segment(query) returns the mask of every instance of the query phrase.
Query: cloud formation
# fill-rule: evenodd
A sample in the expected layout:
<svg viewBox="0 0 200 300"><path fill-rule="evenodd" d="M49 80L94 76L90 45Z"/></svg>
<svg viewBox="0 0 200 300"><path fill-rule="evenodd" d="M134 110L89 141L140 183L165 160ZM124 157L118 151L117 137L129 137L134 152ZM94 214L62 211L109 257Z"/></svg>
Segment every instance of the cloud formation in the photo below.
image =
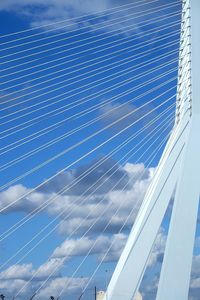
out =
<svg viewBox="0 0 200 300"><path fill-rule="evenodd" d="M26 283L26 287L22 290L21 298L27 297L37 289L49 277L51 278L39 293L40 299L44 300L47 294L57 295L65 283L70 281L70 287L66 289L65 295L69 295L74 299L80 294L82 285L87 281L87 278L79 278L78 274L72 279L63 275L63 267L67 264L78 258L80 260L87 256L98 264L102 259L104 263L116 262L120 256L126 242L128 233L134 221L143 198L154 172L154 169L146 169L143 164L134 164L128 163L122 166L112 160L108 160L94 170L93 168L100 159L60 175L53 180L28 196L24 198L23 195L29 191L25 186L21 185L13 186L0 193L0 198L1 208L11 203L18 197L22 198L19 202L9 208L6 212L8 214L12 212L24 212L28 214L53 197L58 197L46 207L45 212L48 216L55 217L59 217L59 221L56 232L64 238L63 242L55 248L48 260L36 268L30 263L23 263L10 266L0 273L0 290L10 296L17 293ZM160 267L162 263L166 240L166 233L162 228L157 237L152 254L148 262L148 269L152 271L155 267L154 279L150 281L146 280L144 291L144 299L152 300L155 295L158 282L158 276L157 271ZM197 300L200 287L200 281L199 256L195 256L191 281L190 293L193 300ZM68 186L72 186L72 182L78 183L69 189L62 195L58 195L60 189ZM93 194L86 192L84 196L82 193L94 184L96 186L89 191ZM92 173L83 179L82 175L91 169ZM126 220L127 222L122 233L118 233ZM109 171L112 167L116 175L112 175ZM196 239L196 246L199 242L199 238ZM115 184L121 180L123 184ZM132 210L130 218L126 219ZM29 281L33 276L33 280ZM101 187L104 186L105 190Z"/></svg>
<svg viewBox="0 0 200 300"><path fill-rule="evenodd" d="M52 277L46 285L54 290L59 289L63 282L62 270L64 265L77 257L82 258L89 253L89 257L93 257L97 263L103 259L104 262L116 262L120 255L127 239L127 231L132 225L146 190L151 180L154 170L145 168L144 164L134 164L128 163L122 167L113 160L108 160L94 170L94 166L100 161L96 160L87 165L78 167L74 170L59 175L47 185L23 198L23 195L30 191L25 186L21 185L12 186L0 194L0 198L1 208L11 203L19 197L22 199L9 208L5 213L8 214L12 212L24 212L28 214L32 212L54 196L58 198L50 203L45 209L45 213L53 218L59 217L57 232L63 236L64 240L53 252L50 258L39 267L36 270L32 264L22 264L12 265L0 273L1 284L0 288L8 294L8 281L13 280L13 287L10 292L14 293L34 276L33 280L26 285L30 288L23 292L28 294L27 290L34 291L48 276ZM62 195L58 195L59 190L72 184L72 182L77 182L77 185L67 191ZM91 169L92 173L78 182L78 180L86 171ZM126 220L127 222L123 232L119 233L118 232ZM84 195L82 193L95 184L95 187L89 191ZM80 286L76 286L76 291L80 290ZM126 217L132 212L129 219ZM113 175L109 170L113 169ZM107 254L107 249L110 249Z"/></svg>

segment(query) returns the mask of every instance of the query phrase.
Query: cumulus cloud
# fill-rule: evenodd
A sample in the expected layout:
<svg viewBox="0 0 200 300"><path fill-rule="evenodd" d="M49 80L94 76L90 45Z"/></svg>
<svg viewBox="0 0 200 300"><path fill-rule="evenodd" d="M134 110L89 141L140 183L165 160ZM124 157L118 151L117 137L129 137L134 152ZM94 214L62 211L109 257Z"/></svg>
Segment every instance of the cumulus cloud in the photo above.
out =
<svg viewBox="0 0 200 300"><path fill-rule="evenodd" d="M76 169L60 175L47 185L31 194L27 198L22 196L29 190L25 187L21 185L14 186L0 193L0 202L2 207L10 203L15 200L17 196L23 197L20 202L11 207L6 213L17 211L21 211L29 213L54 195L59 197L46 208L46 213L50 216L55 217L61 213L58 226L58 232L64 236L64 241L54 249L50 258L36 269L32 264L13 265L0 273L0 289L8 295L13 295L26 284L26 288L23 292L23 297L31 294L41 285L44 280L50 276L51 278L41 291L40 299L44 300L47 294L57 295L67 280L74 282L66 292L66 295L78 295L81 290L81 285L86 279L76 278L72 279L62 276L62 270L66 263L71 261L76 258L81 259L89 253L89 257L96 261L96 264L103 259L104 263L117 261L123 249L127 239L127 235L134 221L144 195L154 173L154 169L145 169L144 164L134 164L128 163L123 166L118 165L116 172L116 176L111 179L105 175L108 168L106 164L97 170L97 174L94 173L78 183L78 187L73 187L63 195L58 196L58 190L70 184L98 161L95 161L87 165L79 167ZM166 240L166 233L162 228L157 237L152 254L148 262L148 268L151 269L162 263ZM192 299L197 300L200 287L200 282L199 255L194 258L190 292ZM105 191L101 190L95 192L93 189L93 194L86 193L86 199L82 195L82 191L100 179L103 174L104 180L99 180L99 184L108 179L109 185L105 187ZM152 284L147 281L145 289L145 299L151 300L156 291L158 280L156 273ZM126 189L119 185L111 191L110 189L123 175L125 184L129 183ZM132 209L134 209L123 232L118 233ZM112 160L107 163L111 167L116 164ZM65 219L72 208L74 212L66 219ZM115 213L120 206L120 210L115 215ZM34 279L27 283L34 275ZM197 237L196 246L199 242ZM105 227L108 222L109 226ZM87 231L86 235L82 236Z"/></svg>
<svg viewBox="0 0 200 300"><path fill-rule="evenodd" d="M96 168L94 168L99 161L94 161L88 165L79 167L70 172L64 173L59 175L39 189L33 192L26 197L22 196L31 191L22 185L13 186L0 193L0 208L6 207L19 198L21 199L9 207L4 213L20 211L29 213L38 208L43 204L49 201L45 209L46 213L53 216L59 216L60 220L59 232L65 234L70 234L76 227L80 223L85 220L78 232L84 231L91 226L98 217L100 212L104 211L103 217L97 221L92 230L100 232L106 222L110 220L109 216L114 216L108 229L111 231L120 227L131 208L135 205L132 217L133 219L139 207L153 174L153 170L145 168L144 164L128 164L121 166L114 161L108 159ZM62 195L58 194L60 190L65 188L67 191ZM114 214L120 204L121 208L118 214L115 217ZM83 176L88 170L92 170L88 175L83 178ZM67 189L68 185L72 188ZM70 217L68 216L70 211Z"/></svg>
<svg viewBox="0 0 200 300"><path fill-rule="evenodd" d="M44 300L49 295L58 295L60 291L62 291L64 286L67 286L64 295L70 295L74 300L73 295L79 295L82 288L89 278L82 278L76 277L72 278L68 277L63 277L59 272L63 266L63 259L70 259L75 256L85 256L91 248L90 255L96 255L98 261L102 261L106 262L111 261L116 261L120 255L126 242L127 236L124 234L115 234L111 238L104 236L99 236L93 249L94 240L88 238L64 241L61 246L56 248L50 260L42 265L38 269L34 269L31 264L15 265L0 273L0 289L8 295L12 296L21 290L20 295L22 299L29 296L42 285L45 280L50 276L50 279L39 292L37 296ZM12 282L11 286L8 282ZM105 252L109 249L108 253Z"/></svg>
<svg viewBox="0 0 200 300"><path fill-rule="evenodd" d="M14 295L23 287L26 282L26 281L19 279L12 280L14 279L10 280L1 280L0 283L0 289L2 293L6 294L6 296L11 298ZM22 294L21 295L21 299L25 299L23 298L29 296L34 293L31 286L29 284L24 290Z"/></svg>
<svg viewBox="0 0 200 300"><path fill-rule="evenodd" d="M53 257L58 258L62 258L69 259L75 256L84 256L88 253L91 255L96 255L98 260L109 261L116 261L119 257L125 245L127 239L127 235L120 233L112 235L112 237L101 235L96 238L96 240L86 237L79 239L73 239L64 241L61 246L55 249L54 254L53 252ZM107 252L108 248L110 250Z"/></svg>
<svg viewBox="0 0 200 300"><path fill-rule="evenodd" d="M20 278L20 280L30 279L30 278L32 275L32 268L33 268L32 264L24 264L20 265L14 265L10 267L6 270L0 273L0 278L1 280L5 280L10 279L15 280Z"/></svg>
<svg viewBox="0 0 200 300"><path fill-rule="evenodd" d="M8 213L10 212L17 211L30 212L38 207L45 199L45 195L42 194L38 192L37 191L32 193L26 197L22 197L29 192L31 191L24 186L20 184L17 185L13 186L10 187L6 190L0 193L0 208L3 208L7 206L11 205L9 208L4 211L4 213ZM19 201L15 202L17 200L15 199L20 199Z"/></svg>
<svg viewBox="0 0 200 300"><path fill-rule="evenodd" d="M52 258L37 268L39 269L34 269L33 265L31 264L24 264L18 265L20 264L13 265L9 267L4 271L3 270L0 274L0 280L16 280L20 279L21 280L28 281L33 278L32 277L34 274L34 279L35 281L42 280L46 279L54 270L58 270L57 271L56 273L55 271L52 277L59 277L60 275L59 270L60 272L61 266L60 261L56 259Z"/></svg>
<svg viewBox="0 0 200 300"><path fill-rule="evenodd" d="M5 293L7 297L15 295L19 293L18 299L22 299L32 296L38 289L37 296L40 299L45 299L51 295L58 296L59 292L70 282L70 285L66 289L63 294L72 296L76 294L75 299L88 279L86 278L81 278L77 277L73 278L69 277L61 276L60 272L59 272L62 266L59 260L53 258L48 261L40 266L38 269L34 269L33 265L31 264L14 265L10 267L6 270L0 273L0 288L1 292ZM39 288L43 285L42 289Z"/></svg>
<svg viewBox="0 0 200 300"><path fill-rule="evenodd" d="M62 284L62 270L66 262L71 260L76 257L83 258L89 251L89 256L94 258L97 263L103 259L106 262L112 262L118 259L126 242L127 236L126 230L132 226L145 192L151 180L154 170L145 168L144 164L134 164L128 163L122 166L111 160L100 166L89 176L77 183L77 187L72 188L62 195L58 195L59 190L75 181L99 161L96 160L85 166L81 166L69 172L59 175L47 185L25 197L22 196L30 191L24 185L18 185L11 187L0 193L0 198L1 208L15 201L19 197L22 199L9 208L5 213L20 211L30 213L53 196L58 197L45 208L46 214L53 217L59 217L58 232L66 238L53 252L49 259L36 269L30 264L14 265L9 267L0 274L0 278L2 282L2 291L6 290L8 286L7 282L11 280L16 283L11 291L13 292L25 284L34 274L34 278L28 286L30 291L34 291L48 276L52 277L47 286L51 286L53 291ZM101 185L105 187L104 192L102 186L99 190L92 189L92 196L87 192L84 198L82 194L90 186L98 182L96 188ZM133 210L124 232L118 234L118 232L126 220L131 210ZM113 176L109 171L112 166L115 173ZM70 217L67 215L73 210ZM121 185L116 183L121 180ZM87 231L86 235L82 236ZM105 252L109 249L108 253Z"/></svg>
<svg viewBox="0 0 200 300"><path fill-rule="evenodd" d="M53 280L43 289L42 289L38 295L39 298L42 299L46 299L47 297L47 295L53 295L57 296L59 293L59 292L63 291L62 296L69 296L70 294L71 299L77 299L80 295L82 291L83 286L84 286L88 279L86 278L76 278L65 277L61 278L57 278ZM66 289L63 288L66 287ZM69 287L68 285L69 283Z"/></svg>
<svg viewBox="0 0 200 300"><path fill-rule="evenodd" d="M89 234L100 233L103 229L105 225L109 222L109 225L106 232L116 232L121 227L130 211L134 208L130 217L127 223L128 228L132 224L150 181L152 177L153 171L145 169L144 165L134 165L128 164L124 166L114 180L113 178L104 185L105 189L105 192L98 193L97 191L91 195L86 195L85 197L77 196L65 197L65 201L66 215L63 210L64 206L57 203L50 209L51 213L62 212L63 216L59 226L59 232L65 235L70 234L75 231L77 235L83 233L87 230L89 230ZM123 186L127 186L125 189L119 186L115 186L115 182L120 179L124 172ZM74 209L69 220L69 218L65 219L70 209ZM81 184L83 192L87 189L88 183L84 186ZM101 172L97 172L100 177ZM119 206L120 208L116 214L116 212ZM90 177L88 182L91 182ZM101 184L100 180L99 184Z"/></svg>
<svg viewBox="0 0 200 300"><path fill-rule="evenodd" d="M66 297L70 295L71 299L77 299L80 295L83 287L88 280L88 278L78 278L62 277L58 277L60 278L55 278L49 281L44 287L44 288L39 291L35 299L43 299L41 300L48 299L52 295L58 298L59 293L63 290L62 297ZM15 293L16 295L21 288L22 290L17 298L18 299L29 299L41 285L44 281L35 281L27 284L27 281L18 279L19 280L0 280L0 289L2 293L6 294L6 298L12 298ZM66 286L66 290L62 288ZM68 283L70 283L68 287L67 286Z"/></svg>
<svg viewBox="0 0 200 300"><path fill-rule="evenodd" d="M128 182L129 178L126 170L119 165L114 160L102 157L93 161L88 164L81 166L69 172L61 173L48 183L43 185L39 190L41 192L45 192L50 193L54 192L56 193L65 187L67 187L66 192L63 194L70 195L80 195L84 190L86 194L90 194L95 191L95 194L100 194L108 192L113 186L115 183L120 182L113 188L116 190L122 189L123 186ZM130 189L130 184L126 187Z"/></svg>

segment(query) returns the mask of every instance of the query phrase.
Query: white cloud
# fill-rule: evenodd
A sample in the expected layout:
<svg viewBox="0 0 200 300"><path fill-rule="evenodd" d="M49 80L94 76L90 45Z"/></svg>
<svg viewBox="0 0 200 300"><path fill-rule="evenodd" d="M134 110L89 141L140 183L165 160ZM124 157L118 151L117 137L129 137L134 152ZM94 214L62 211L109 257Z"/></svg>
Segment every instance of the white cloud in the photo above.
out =
<svg viewBox="0 0 200 300"><path fill-rule="evenodd" d="M60 213L66 211L60 219L59 230L66 238L53 252L51 258L36 269L30 264L15 265L11 266L4 271L0 273L0 289L7 294L12 295L15 293L34 275L34 279L27 285L23 295L28 295L41 285L42 282L51 275L51 278L45 287L41 292L41 299L45 298L47 293L56 295L68 278L62 278L62 270L66 261L71 261L76 257L82 258L90 251L89 256L95 258L97 264L104 256L107 249L111 248L103 262L110 262L117 261L123 249L127 239L127 232L117 233L123 224L131 210L135 206L132 216L127 225L126 229L131 227L150 181L154 173L154 169L150 169L146 170L143 164L136 165L129 163L124 166L119 166L120 171L117 176L112 179L110 186L124 174L126 179L124 183L126 183L130 180L131 184L123 191L121 186L111 192L107 187L104 192L98 193L91 195L84 204L82 202L81 189L88 186L94 179L98 180L99 177L95 174L80 183L80 186L66 194L58 197L57 201L53 201L46 210L47 214L54 217ZM30 212L37 207L51 196L56 195L59 189L76 178L86 170L90 166L85 166L72 171L57 178L48 185L11 207L7 213L14 211ZM152 254L148 263L149 268L153 267L157 263L161 264L166 240L165 232L161 230L158 235ZM2 207L14 201L18 196L22 197L29 189L21 185L17 185L8 189L0 194L0 202ZM191 286L191 297L196 300L196 295L200 288L200 263L199 255L194 258ZM73 278L74 282L70 291L67 288L66 294L80 293L81 288L79 278ZM156 283L156 278L153 287L145 290L148 294L155 293ZM91 229L85 237L81 238L82 234L91 227L96 220L97 222ZM64 219L72 207L75 210L67 220ZM96 173L100 174L105 173L105 166ZM75 235L69 238L70 234L78 227ZM111 223L104 233L104 229L107 222ZM119 213L115 215L115 211L121 206ZM89 219L84 220L88 213L90 213ZM50 193L47 192L49 187Z"/></svg>
<svg viewBox="0 0 200 300"><path fill-rule="evenodd" d="M103 262L108 262L117 261L119 258L125 246L127 239L127 235L120 233L118 234L114 234L110 240L109 238L109 241L110 245L108 245L110 250L109 249L108 253L104 251L109 248L108 247L103 249L98 257L98 260L102 261L103 258Z"/></svg>
<svg viewBox="0 0 200 300"><path fill-rule="evenodd" d="M29 189L28 189L24 186L20 184L13 186L10 187L6 190L0 193L0 208L2 209L7 206L11 206L4 211L4 213L7 213L15 211L19 211L28 212L33 210L39 206L45 200L46 196L45 194L42 194L38 192L37 191L32 193L26 197L22 197L30 191ZM16 199L21 199L17 202Z"/></svg>
<svg viewBox="0 0 200 300"><path fill-rule="evenodd" d="M42 265L37 269L33 268L32 264L15 265L10 267L6 270L0 273L0 291L6 294L6 298L11 297L19 293L18 299L24 299L29 297L34 294L37 289L44 285L42 289L37 292L37 296L41 299L45 299L51 295L59 296L57 295L63 288L63 286L70 282L69 287L64 291L64 295L80 294L80 291L88 278L78 278L62 277L59 273L62 266L60 263L60 260L54 259L53 258L47 262ZM58 267L56 272L54 272L56 267ZM46 284L43 283L47 280ZM49 275L50 277L49 281L48 279Z"/></svg>
<svg viewBox="0 0 200 300"><path fill-rule="evenodd" d="M60 275L60 271L63 266L59 260L52 258L43 264L35 271L34 276L35 279L41 279L39 280L45 279L50 276L52 278L61 276Z"/></svg>
<svg viewBox="0 0 200 300"><path fill-rule="evenodd" d="M80 296L82 289L86 282L87 282L88 278L79 278L61 277L59 278L55 278L49 281L37 294L37 298L42 300L49 299L50 296L53 295L57 297L59 293L63 290L63 297L70 295L71 299L76 299ZM44 281L35 281L28 284L26 281L18 279L19 280L0 280L0 288L1 292L5 294L7 298L13 298L13 296L17 294L20 289L24 289L20 293L17 299L23 300L25 299L29 299L41 285ZM66 287L65 291L63 288L65 285ZM70 282L69 286L66 285ZM27 286L24 288L25 284Z"/></svg>
<svg viewBox="0 0 200 300"><path fill-rule="evenodd" d="M152 177L153 170L146 170L143 164L136 165L132 164L127 164L123 167L108 159L107 161L86 177L78 182L78 180L89 168L94 169L94 165L96 161L85 167L81 167L65 174L58 175L55 179L51 181L39 190L35 191L26 197L22 196L31 191L22 185L13 186L0 193L0 209L9 205L17 199L21 198L4 213L20 211L29 213L38 208L47 201L51 199L45 210L48 214L54 217L58 215L60 219L59 232L67 235L71 233L81 224L81 227L77 229L76 234L80 234L91 227L91 233L100 232L108 221L111 221L107 231L115 231L122 225L130 210L135 206L132 217L128 223L128 227L132 223L140 205L146 190ZM77 180L77 184L63 195L56 194L61 190ZM89 192L84 195L82 193L92 186L96 187L90 189L91 195ZM115 217L115 213L120 205L120 210ZM114 174L109 171L111 167ZM99 216L103 211L103 214L100 218ZM116 184L119 180L121 184Z"/></svg>
<svg viewBox="0 0 200 300"><path fill-rule="evenodd" d="M53 257L65 258L68 259L72 257L73 256L82 256L86 254L92 245L92 241L87 237L80 239L72 239L64 241L59 247L55 249L53 253Z"/></svg>
<svg viewBox="0 0 200 300"><path fill-rule="evenodd" d="M7 298L12 297L23 287L26 282L26 281L18 279L14 279L16 280L1 280L0 283L0 289L2 293L6 294ZM30 285L28 285L24 290L22 294L21 293L22 298L20 299L23 299L32 293L33 295L33 291Z"/></svg>
<svg viewBox="0 0 200 300"><path fill-rule="evenodd" d="M125 234L120 233L112 235L112 237L108 236L101 235L94 239L86 237L80 239L76 239L66 240L62 243L62 245L56 248L52 256L56 258L62 258L69 259L75 256L86 256L89 252L89 255L96 255L97 259L100 260L106 255L104 261L116 261L119 257L125 245L127 238ZM111 249L108 252L106 256L107 249Z"/></svg>
<svg viewBox="0 0 200 300"><path fill-rule="evenodd" d="M49 284L43 289L42 289L38 295L39 298L42 299L46 299L51 295L55 295L55 297L63 290L63 292L62 296L66 296L70 295L70 297L73 297L73 293L74 294L78 295L72 299L77 299L79 295L80 296L82 289L82 288L85 284L87 280L87 278L72 278L64 277L62 278L57 278L49 282ZM66 286L66 289L62 290L64 289L63 288ZM68 285L69 283L69 287Z"/></svg>
<svg viewBox="0 0 200 300"><path fill-rule="evenodd" d="M32 264L24 264L20 265L14 265L10 267L6 270L0 273L0 279L3 280L11 279L13 280L18 279L22 280L29 279L32 275L32 268L33 268Z"/></svg>
<svg viewBox="0 0 200 300"><path fill-rule="evenodd" d="M11 266L6 270L0 273L0 277L4 283L3 291L5 290L7 294L8 281L13 280L19 289L34 275L30 284L26 284L31 292L37 287L49 276L51 277L47 285L52 287L52 291L61 284L62 280L61 272L64 266L64 261L71 260L75 257L83 257L92 249L89 256L93 256L96 260L96 262L100 261L109 247L111 248L104 260L105 262L112 261L116 261L119 257L125 244L127 237L125 233L117 234L134 205L135 207L132 217L129 221L126 228L131 226L141 202L147 187L152 177L152 170L146 170L143 164L135 165L130 163L123 166L117 165L113 160L107 160L107 162L100 167L94 172L79 183L76 188L70 190L50 203L50 205L46 207L45 211L49 216L56 217L61 213L59 227L59 232L66 236L66 240L53 251L51 258L36 269L30 264L16 265ZM4 213L20 211L28 213L37 208L52 196L56 196L59 190L78 178L88 169L93 167L96 161L90 164L60 175L47 185L31 194L27 197L22 197L30 190L21 185L17 185L10 188L0 194L1 208L11 203L19 197L23 198ZM86 199L81 195L84 190L100 179L103 174L104 179L99 181L103 188L99 191L93 190L93 195L87 195ZM110 177L105 173L113 166L116 174ZM116 182L123 177L123 184L118 186L111 191ZM82 234L91 227L94 222L97 222L91 229L85 237L81 238ZM70 239L69 236L81 223L82 225ZM67 220L64 219L73 208L73 212ZM104 228L108 221L110 224L104 233ZM115 213L119 206L122 206L117 215ZM14 293L14 287L9 291ZM124 191L122 185L126 185ZM87 220L84 218L90 214ZM103 184L107 182L105 186Z"/></svg>

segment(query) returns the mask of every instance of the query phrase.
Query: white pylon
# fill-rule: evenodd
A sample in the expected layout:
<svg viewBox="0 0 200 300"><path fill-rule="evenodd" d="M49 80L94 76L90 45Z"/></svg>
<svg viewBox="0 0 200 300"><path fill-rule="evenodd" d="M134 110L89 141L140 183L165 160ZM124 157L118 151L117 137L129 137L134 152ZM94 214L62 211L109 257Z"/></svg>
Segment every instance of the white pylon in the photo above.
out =
<svg viewBox="0 0 200 300"><path fill-rule="evenodd" d="M189 287L194 242L200 191L200 179L199 175L200 165L200 51L200 0L183 0L182 26L179 67L179 79L177 93L177 101L176 120L174 128L160 161L154 178L148 190L124 250L120 258L109 285L105 298L107 300L132 300L138 289L145 271L148 259L162 221L174 191L175 191L174 203L160 280L158 285L157 300L187 300Z"/></svg>

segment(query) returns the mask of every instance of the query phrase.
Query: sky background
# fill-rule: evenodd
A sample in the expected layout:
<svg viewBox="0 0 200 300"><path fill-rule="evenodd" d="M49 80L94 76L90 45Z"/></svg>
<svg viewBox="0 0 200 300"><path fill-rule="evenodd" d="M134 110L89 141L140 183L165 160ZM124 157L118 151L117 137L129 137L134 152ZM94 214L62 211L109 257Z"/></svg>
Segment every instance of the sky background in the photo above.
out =
<svg viewBox="0 0 200 300"><path fill-rule="evenodd" d="M161 0L142 5L143 1L101 0L49 0L45 2L41 0L0 0L0 63L1 67L0 82L0 118L1 122L0 145L0 208L10 205L1 215L0 224L0 291L10 298L14 295L19 299L26 299L39 289L36 299L48 299L50 295L58 296L64 287L62 298L78 299L84 287L109 248L108 252L93 279L83 295L83 299L94 299L94 287L105 290L124 245L166 143L167 136L172 128L175 109L180 31L180 2ZM171 209L170 205L162 224L140 288L145 300L154 300L166 239ZM194 253L194 261L191 281L190 300L198 300L200 292L200 243L198 222ZM130 213L129 217L123 231L119 231ZM11 205L14 200L21 198L15 204ZM43 182L53 176L52 181ZM28 192L37 186L33 193ZM40 211L41 205L46 206Z"/></svg>

